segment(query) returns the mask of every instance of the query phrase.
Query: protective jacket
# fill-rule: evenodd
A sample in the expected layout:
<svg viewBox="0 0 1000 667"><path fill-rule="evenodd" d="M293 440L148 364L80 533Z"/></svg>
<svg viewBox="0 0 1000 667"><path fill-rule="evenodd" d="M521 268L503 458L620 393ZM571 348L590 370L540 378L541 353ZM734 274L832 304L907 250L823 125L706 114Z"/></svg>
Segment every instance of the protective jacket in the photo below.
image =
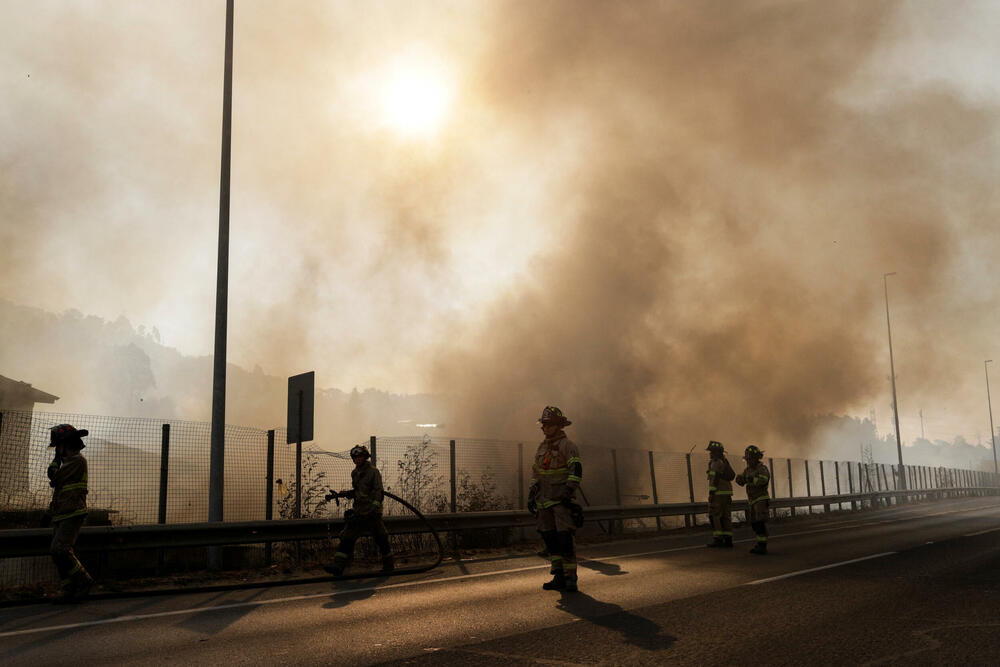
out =
<svg viewBox="0 0 1000 667"><path fill-rule="evenodd" d="M358 515L368 515L374 512L381 515L384 496L381 472L367 460L362 465L352 470L352 490L347 496L354 499L353 508Z"/></svg>
<svg viewBox="0 0 1000 667"><path fill-rule="evenodd" d="M770 474L768 469L763 463L759 462L752 466L748 465L746 469L736 478L737 483L741 485L746 485L748 504L752 506L760 501L769 500L769 490Z"/></svg>
<svg viewBox="0 0 1000 667"><path fill-rule="evenodd" d="M81 453L77 452L64 459L54 459L48 468L48 472L53 493L49 508L52 522L57 522L66 519L87 514L86 498L88 491L88 473L87 462Z"/></svg>
<svg viewBox="0 0 1000 667"><path fill-rule="evenodd" d="M582 465L577 446L566 435L564 431L560 430L550 438L543 439L537 450L532 470L532 491L538 507L544 509L560 504L567 489L571 495L578 489L582 478Z"/></svg>
<svg viewBox="0 0 1000 667"><path fill-rule="evenodd" d="M709 495L727 495L731 496L733 492L731 483L735 476L735 473L727 459L724 457L716 459L710 459L707 474L709 491Z"/></svg>

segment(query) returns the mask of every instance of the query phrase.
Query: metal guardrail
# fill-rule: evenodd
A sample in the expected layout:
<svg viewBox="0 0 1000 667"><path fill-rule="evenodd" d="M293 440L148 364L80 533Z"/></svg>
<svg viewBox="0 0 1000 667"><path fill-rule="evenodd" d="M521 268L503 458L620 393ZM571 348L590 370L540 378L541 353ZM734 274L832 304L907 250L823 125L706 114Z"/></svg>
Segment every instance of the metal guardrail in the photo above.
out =
<svg viewBox="0 0 1000 667"><path fill-rule="evenodd" d="M83 552L212 546L323 539L336 536L344 525L343 519L300 519L239 522L216 522L122 526L89 526L82 529L75 548ZM770 499L771 508L811 507L864 502L874 503L884 500L917 497L939 497L953 494L998 495L1000 487L953 487L926 490L894 491ZM533 528L536 520L524 510L432 514L427 517L438 531L479 530L494 528ZM645 518L707 514L708 502L588 507L584 509L585 519L593 521L616 521ZM10 558L48 555L52 536L51 528L13 529L0 531L0 558ZM385 521L389 533L427 533L427 526L417 517L386 516ZM743 511L748 508L745 499L732 502L732 511Z"/></svg>

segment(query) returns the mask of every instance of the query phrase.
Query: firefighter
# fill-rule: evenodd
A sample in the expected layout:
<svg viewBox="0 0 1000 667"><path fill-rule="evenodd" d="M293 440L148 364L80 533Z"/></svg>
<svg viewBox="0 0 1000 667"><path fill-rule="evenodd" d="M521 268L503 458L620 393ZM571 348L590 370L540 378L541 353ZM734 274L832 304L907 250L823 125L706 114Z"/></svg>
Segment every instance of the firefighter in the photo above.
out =
<svg viewBox="0 0 1000 667"><path fill-rule="evenodd" d="M356 541L363 533L371 533L380 551L382 560L382 572L390 572L394 570L394 561L387 532L382 519L383 488L381 473L370 462L371 455L366 447L359 445L351 448L350 455L356 467L351 473L352 479L352 489L339 491L329 495L328 499L339 497L354 499L353 508L345 513L345 526L339 536L339 541L332 566L324 568L336 576L341 576L352 558Z"/></svg>
<svg viewBox="0 0 1000 667"><path fill-rule="evenodd" d="M532 482L529 490L528 509L537 516L537 529L546 547L551 564L550 572L554 577L542 587L546 590L577 591L577 563L574 544L574 532L577 525L574 521L575 493L581 483L582 469L581 461L576 445L565 435L564 428L571 424L558 407L546 405L538 422L545 437L538 447L532 469Z"/></svg>
<svg viewBox="0 0 1000 667"><path fill-rule="evenodd" d="M710 454L710 459L707 471L709 494L709 513L713 530L713 541L706 546L716 548L722 547L727 548L733 547L730 509L733 491L731 482L735 476L735 472L726 458L723 444L717 441L710 441L707 450Z"/></svg>
<svg viewBox="0 0 1000 667"><path fill-rule="evenodd" d="M43 518L43 525L53 524L53 534L50 552L59 574L62 594L53 601L57 603L77 602L86 598L94 582L74 552L74 547L83 524L87 517L88 469L87 462L81 452L85 445L82 438L88 435L88 430L76 428L69 424L60 424L50 429L50 448L54 448L54 457L47 469L49 484L53 490L52 499L48 510Z"/></svg>
<svg viewBox="0 0 1000 667"><path fill-rule="evenodd" d="M756 542L750 553L766 556L768 536L766 525L769 515L769 502L768 487L770 480L770 474L768 468L761 463L763 452L758 447L751 445L745 449L744 459L747 465L746 469L735 478L736 483L746 487L748 505L747 518L756 536Z"/></svg>

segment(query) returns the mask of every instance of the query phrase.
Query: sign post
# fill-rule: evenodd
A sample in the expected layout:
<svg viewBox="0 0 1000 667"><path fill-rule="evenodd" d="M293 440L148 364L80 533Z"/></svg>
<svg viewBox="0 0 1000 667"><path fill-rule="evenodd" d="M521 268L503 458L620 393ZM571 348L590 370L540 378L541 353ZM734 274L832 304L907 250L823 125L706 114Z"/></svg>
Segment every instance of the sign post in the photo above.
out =
<svg viewBox="0 0 1000 667"><path fill-rule="evenodd" d="M286 444L296 443L296 494L294 518L301 518L301 496L302 442L313 440L315 371L289 377L288 388L287 433Z"/></svg>

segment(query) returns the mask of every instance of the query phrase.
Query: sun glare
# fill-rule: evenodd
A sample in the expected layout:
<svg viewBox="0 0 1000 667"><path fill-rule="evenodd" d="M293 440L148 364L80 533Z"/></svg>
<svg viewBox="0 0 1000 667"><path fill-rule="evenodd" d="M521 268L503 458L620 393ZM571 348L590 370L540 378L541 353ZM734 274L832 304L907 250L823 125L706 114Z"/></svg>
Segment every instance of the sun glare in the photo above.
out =
<svg viewBox="0 0 1000 667"><path fill-rule="evenodd" d="M400 135L413 138L432 136L443 126L449 113L454 94L453 85L444 66L429 62L412 61L397 64L386 73L381 93L381 110L382 120L385 125Z"/></svg>

